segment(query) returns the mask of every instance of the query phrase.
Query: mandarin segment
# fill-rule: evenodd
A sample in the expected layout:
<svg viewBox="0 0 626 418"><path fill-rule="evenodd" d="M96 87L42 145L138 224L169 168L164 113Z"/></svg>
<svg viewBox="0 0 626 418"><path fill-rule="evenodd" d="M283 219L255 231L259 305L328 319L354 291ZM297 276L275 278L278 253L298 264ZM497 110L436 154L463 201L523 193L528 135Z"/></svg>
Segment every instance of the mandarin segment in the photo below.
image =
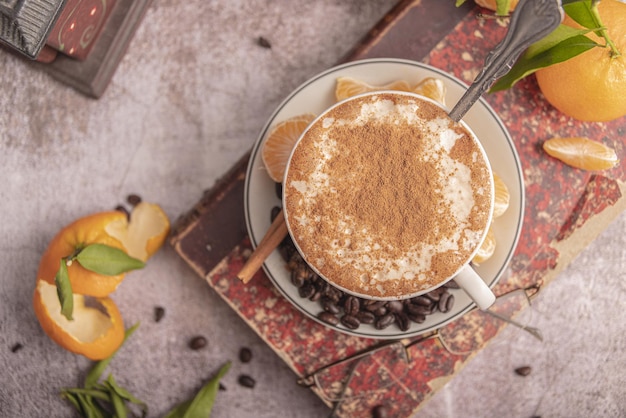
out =
<svg viewBox="0 0 626 418"><path fill-rule="evenodd" d="M278 183L282 182L287 163L292 150L299 137L313 119L315 119L315 115L311 114L303 114L288 119L279 123L272 128L262 147L262 159L269 175L271 179Z"/></svg>
<svg viewBox="0 0 626 418"><path fill-rule="evenodd" d="M88 304L84 295L74 293L74 320L69 320L60 313L61 309L56 286L44 280L38 280L33 297L33 308L42 328L49 337L60 346L69 351L86 357L93 360L100 360L108 357L120 347L123 341L125 331L121 313L113 301L108 297L96 299Z"/></svg>
<svg viewBox="0 0 626 418"><path fill-rule="evenodd" d="M494 210L493 217L497 218L503 215L509 207L510 195L508 188L504 182L498 174L494 172L493 174L494 182Z"/></svg>
<svg viewBox="0 0 626 418"><path fill-rule="evenodd" d="M553 138L544 142L543 147L544 151L549 155L573 167L585 170L604 170L612 168L619 163L618 157L613 149L601 143L582 137L571 137L569 138Z"/></svg>
<svg viewBox="0 0 626 418"><path fill-rule="evenodd" d="M440 79L433 77L427 77L421 81L413 88L413 92L429 98L434 100L440 104L445 106L445 100L446 88L444 82Z"/></svg>
<svg viewBox="0 0 626 418"><path fill-rule="evenodd" d="M114 222L118 222L126 219L126 214L117 211L99 213L81 218L63 228L51 241L41 258L37 278L45 281L51 284L55 284L55 277L59 268L60 260L73 254L78 250L90 244L98 243L124 250L123 244L117 239L109 235L105 230L106 226ZM125 275L105 276L85 269L77 262L73 262L68 268L68 274L74 293L97 297L105 297L114 291L122 281Z"/></svg>
<svg viewBox="0 0 626 418"><path fill-rule="evenodd" d="M336 81L335 95L337 102L362 93L386 90L392 90L410 92L412 90L408 82L404 80L397 80L384 85L378 86L371 85L363 81L355 79L351 77L339 77Z"/></svg>
<svg viewBox="0 0 626 418"><path fill-rule="evenodd" d="M487 233L485 238L474 257L471 261L476 264L480 264L486 261L493 256L496 248L496 241L495 234L493 230L493 226L490 226Z"/></svg>

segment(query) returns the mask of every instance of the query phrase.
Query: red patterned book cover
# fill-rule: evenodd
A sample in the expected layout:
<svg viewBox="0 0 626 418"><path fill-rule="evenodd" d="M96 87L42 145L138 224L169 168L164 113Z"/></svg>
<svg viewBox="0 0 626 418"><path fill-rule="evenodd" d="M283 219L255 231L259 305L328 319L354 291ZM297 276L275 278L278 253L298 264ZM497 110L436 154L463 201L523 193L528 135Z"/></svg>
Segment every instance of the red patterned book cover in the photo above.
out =
<svg viewBox="0 0 626 418"><path fill-rule="evenodd" d="M626 174L621 166L601 173L588 172L570 167L548 156L542 151L541 144L551 137L585 136L612 145L621 156L626 145L626 118L606 123L583 123L564 116L542 99L533 77L528 77L509 90L485 96L508 130L520 159L525 198L523 226L505 277L495 286L495 294L539 283L546 285L624 208L623 187ZM243 284L236 276L251 251L244 218L244 184L249 155L246 155L176 223L171 242L177 252L287 364L294 372L294 381L326 365L382 342L335 331L306 316L278 291L263 271L259 271L249 284ZM453 1L414 0L400 2L344 60L349 61L378 57L399 58L423 62L449 73L469 84L482 67L486 54L505 36L507 21L502 19L482 19L471 6L456 8ZM410 416L471 359L472 354L453 354L434 338L408 347L408 363L401 374L394 372L398 358L377 360L362 370L354 382L366 396L347 397L337 404L327 400L338 416L370 416L372 408L385 403L393 416ZM392 371L392 379L382 389L370 386L388 380L380 374L386 370ZM488 331L502 327L495 321L486 321L479 325ZM457 327L471 326L471 316L467 314ZM413 336L402 341L406 345L422 337ZM311 389L322 395L315 386Z"/></svg>

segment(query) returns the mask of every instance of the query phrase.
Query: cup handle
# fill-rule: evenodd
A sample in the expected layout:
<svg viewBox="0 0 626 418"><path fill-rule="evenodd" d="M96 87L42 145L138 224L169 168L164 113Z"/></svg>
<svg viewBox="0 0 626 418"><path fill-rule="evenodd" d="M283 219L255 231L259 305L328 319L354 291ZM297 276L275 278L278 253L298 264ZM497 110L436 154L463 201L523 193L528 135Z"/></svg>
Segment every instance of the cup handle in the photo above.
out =
<svg viewBox="0 0 626 418"><path fill-rule="evenodd" d="M454 278L455 282L465 291L481 310L487 310L495 301L495 295L480 276L476 272L471 266L465 266Z"/></svg>

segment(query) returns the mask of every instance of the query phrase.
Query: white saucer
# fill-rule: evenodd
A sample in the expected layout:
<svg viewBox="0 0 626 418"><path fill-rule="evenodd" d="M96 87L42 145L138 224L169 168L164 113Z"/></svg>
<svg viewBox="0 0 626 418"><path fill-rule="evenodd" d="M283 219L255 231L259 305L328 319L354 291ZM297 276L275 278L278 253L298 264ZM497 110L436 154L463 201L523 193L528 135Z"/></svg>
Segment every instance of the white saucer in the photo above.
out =
<svg viewBox="0 0 626 418"><path fill-rule="evenodd" d="M373 85L383 85L396 80L403 79L414 85L426 77L436 77L442 80L447 87L446 104L450 106L457 102L467 88L465 83L434 67L413 61L394 59L373 59L352 62L332 68L308 80L288 96L275 111L263 128L252 150L247 172L244 193L244 208L248 233L254 248L260 242L270 225L270 214L273 207L282 205L276 194L274 181L268 176L261 157L262 145L271 128L277 123L290 117L308 113L319 114L335 102L334 94L336 78L346 75ZM495 254L490 258L476 269L490 286L494 286L505 271L517 244L522 228L524 204L524 190L521 163L512 141L504 125L491 107L482 98L469 111L463 119L478 136L486 151L493 169L504 181L510 191L510 205L505 214L493 221L497 244ZM431 314L423 324L412 323L408 331L403 332L394 324L381 331L363 323L357 330L350 330L340 325L332 326L318 320L316 315L322 311L320 304L300 297L297 288L291 284L290 275L278 251L274 251L265 261L263 268L274 285L290 302L306 315L322 324L338 331L361 337L384 339L404 338L421 334L435 329L461 316L475 305L462 290L453 290L455 301L453 309L445 314L439 313Z"/></svg>

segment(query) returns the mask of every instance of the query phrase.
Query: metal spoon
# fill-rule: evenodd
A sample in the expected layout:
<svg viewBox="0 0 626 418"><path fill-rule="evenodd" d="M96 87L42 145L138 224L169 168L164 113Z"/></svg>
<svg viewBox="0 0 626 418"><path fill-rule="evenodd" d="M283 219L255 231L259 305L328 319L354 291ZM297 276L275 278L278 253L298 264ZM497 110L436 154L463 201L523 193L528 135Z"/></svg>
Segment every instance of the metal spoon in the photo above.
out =
<svg viewBox="0 0 626 418"><path fill-rule="evenodd" d="M449 116L457 123L486 90L499 78L508 73L521 53L533 43L546 36L558 27L564 16L561 0L521 0L512 15L506 36L486 57L483 69L465 93L450 112Z"/></svg>

